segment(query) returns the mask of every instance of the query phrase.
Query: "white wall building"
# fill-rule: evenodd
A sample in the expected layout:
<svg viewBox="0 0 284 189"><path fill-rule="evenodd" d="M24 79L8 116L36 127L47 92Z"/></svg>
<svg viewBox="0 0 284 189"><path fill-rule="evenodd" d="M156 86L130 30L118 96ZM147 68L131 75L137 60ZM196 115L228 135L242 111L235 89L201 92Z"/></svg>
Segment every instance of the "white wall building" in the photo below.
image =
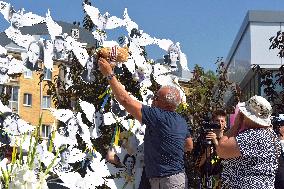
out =
<svg viewBox="0 0 284 189"><path fill-rule="evenodd" d="M232 46L226 59L226 62L228 70L228 76L230 81L233 81L240 85L242 91L242 95L241 100L244 101L248 99L254 95L259 95L264 96L263 88L259 85L261 80L259 74L256 74L252 69L254 65L258 65L262 68L276 71L283 63L282 62L283 60L277 56L279 50L277 49L270 50L269 48L271 44L269 40L271 37L276 35L279 30L284 30L284 12L268 11L248 11L246 16L234 41ZM224 100L228 103L230 95Z"/></svg>

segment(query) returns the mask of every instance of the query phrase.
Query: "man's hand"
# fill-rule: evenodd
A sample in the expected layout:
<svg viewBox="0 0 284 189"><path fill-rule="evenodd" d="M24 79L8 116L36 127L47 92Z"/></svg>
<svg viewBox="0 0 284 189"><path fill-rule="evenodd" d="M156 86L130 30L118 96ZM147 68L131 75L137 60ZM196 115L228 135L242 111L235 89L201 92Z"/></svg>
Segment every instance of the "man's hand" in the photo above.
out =
<svg viewBox="0 0 284 189"><path fill-rule="evenodd" d="M113 149L109 149L106 156L106 160L111 163L115 165L119 165L120 163L120 161L118 157Z"/></svg>
<svg viewBox="0 0 284 189"><path fill-rule="evenodd" d="M99 68L101 72L104 76L107 76L113 73L113 70L109 62L103 58L99 58L98 62Z"/></svg>
<svg viewBox="0 0 284 189"><path fill-rule="evenodd" d="M212 140L212 142L216 145L218 145L218 142L216 133L212 132L208 132L206 136L207 141L208 140Z"/></svg>

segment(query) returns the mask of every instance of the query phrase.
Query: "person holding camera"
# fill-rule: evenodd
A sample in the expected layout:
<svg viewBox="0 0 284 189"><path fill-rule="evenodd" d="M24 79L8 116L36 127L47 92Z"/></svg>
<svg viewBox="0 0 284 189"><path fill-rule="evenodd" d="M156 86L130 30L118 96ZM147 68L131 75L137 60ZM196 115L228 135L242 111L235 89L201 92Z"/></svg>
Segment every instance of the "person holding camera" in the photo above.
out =
<svg viewBox="0 0 284 189"><path fill-rule="evenodd" d="M221 184L220 183L220 175L222 167L221 166L221 160L217 155L215 146L218 145L218 139L222 137L227 125L226 118L226 112L222 110L216 110L213 114L213 121L212 126L207 129L204 130L206 130L205 135L206 133L205 140L203 136L201 137L203 141L199 141L204 144L201 145L203 146L201 150L202 152L198 159L196 163L197 169L198 169L200 174L201 180L200 184L202 188L220 188Z"/></svg>
<svg viewBox="0 0 284 189"><path fill-rule="evenodd" d="M272 108L269 102L264 98L260 96L253 96L247 101L238 104L239 111L235 119L234 124L226 134L218 141L218 145L216 145L216 149L218 156L223 159L221 162L223 167L221 175L222 188L236 189L238 188L242 189L246 188L255 189L263 189L274 188L275 175L278 168L278 163L281 150L278 138L271 126L271 118Z"/></svg>

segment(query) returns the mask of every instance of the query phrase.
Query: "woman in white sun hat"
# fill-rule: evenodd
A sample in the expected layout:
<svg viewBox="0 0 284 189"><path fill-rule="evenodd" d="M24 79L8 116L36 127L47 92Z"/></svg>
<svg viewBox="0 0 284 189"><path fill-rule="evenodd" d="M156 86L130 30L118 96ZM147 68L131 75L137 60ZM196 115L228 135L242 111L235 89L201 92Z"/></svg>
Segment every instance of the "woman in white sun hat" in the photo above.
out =
<svg viewBox="0 0 284 189"><path fill-rule="evenodd" d="M244 189L248 188L263 189L273 189L276 171L278 167L278 160L281 150L279 141L276 134L271 127L271 116L272 108L269 102L264 98L260 96L253 96L247 101L238 104L239 111L235 119L234 125L231 128L219 141L216 147L217 154L222 158L223 170L221 175L222 183L222 188L238 189L236 188Z"/></svg>

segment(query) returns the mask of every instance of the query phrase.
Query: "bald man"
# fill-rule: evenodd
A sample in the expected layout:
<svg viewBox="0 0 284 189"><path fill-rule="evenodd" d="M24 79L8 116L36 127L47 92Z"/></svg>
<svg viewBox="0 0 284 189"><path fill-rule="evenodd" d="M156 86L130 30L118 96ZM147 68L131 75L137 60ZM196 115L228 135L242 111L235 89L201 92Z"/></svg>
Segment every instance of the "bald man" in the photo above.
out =
<svg viewBox="0 0 284 189"><path fill-rule="evenodd" d="M146 106L131 98L127 92L116 78L110 65L105 59L100 58L98 62L101 72L107 79L114 94L116 99L133 117L146 126L144 141L144 158L146 175L150 182L152 189L156 189L160 188L167 189L182 189L187 188L185 171L184 168L184 151L188 151L192 150L193 146L189 131L189 128L184 118L183 118L177 113L175 111L181 100L179 90L171 86L167 86L160 88L153 98L152 107Z"/></svg>

